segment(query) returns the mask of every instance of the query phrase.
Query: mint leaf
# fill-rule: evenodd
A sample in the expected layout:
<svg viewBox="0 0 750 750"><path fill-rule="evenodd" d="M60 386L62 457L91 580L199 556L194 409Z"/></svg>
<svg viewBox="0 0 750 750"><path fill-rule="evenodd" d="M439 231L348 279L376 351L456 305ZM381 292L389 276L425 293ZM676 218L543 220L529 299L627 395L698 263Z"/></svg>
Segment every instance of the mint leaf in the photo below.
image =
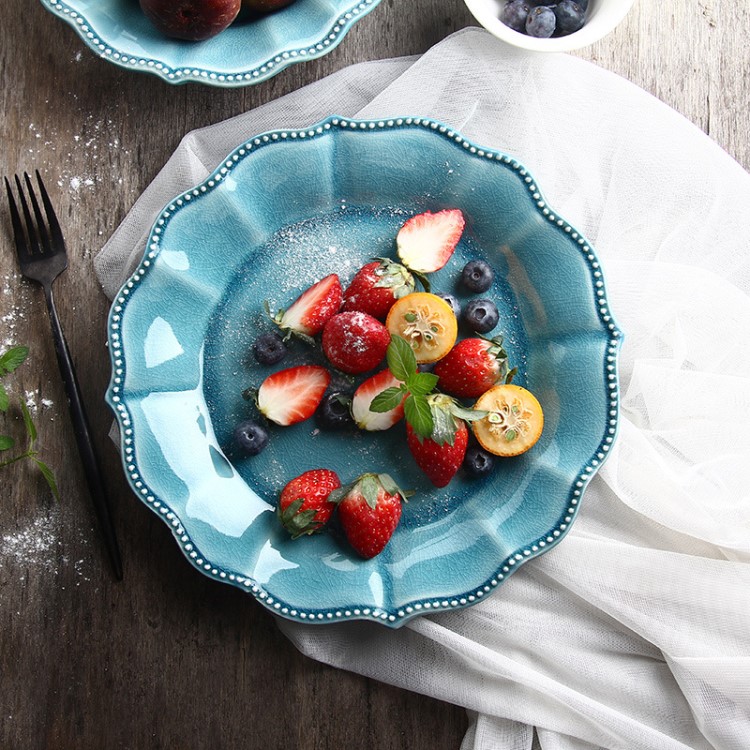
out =
<svg viewBox="0 0 750 750"><path fill-rule="evenodd" d="M399 406L404 396L404 391L400 388L395 386L387 388L376 396L372 401L369 408L371 412L383 413L387 412Z"/></svg>
<svg viewBox="0 0 750 750"><path fill-rule="evenodd" d="M393 336L387 348L386 354L388 366L391 372L396 379L406 382L417 370L417 363L415 354L406 340L398 336Z"/></svg>
<svg viewBox="0 0 750 750"><path fill-rule="evenodd" d="M438 383L439 377L433 373L423 372L416 372L411 375L406 382L406 386L409 391L415 395L426 395L430 394Z"/></svg>
<svg viewBox="0 0 750 750"><path fill-rule="evenodd" d="M15 445L15 440L8 436L0 435L0 451L4 451L10 449Z"/></svg>
<svg viewBox="0 0 750 750"><path fill-rule="evenodd" d="M29 449L32 448L37 439L37 431L30 414L27 406L24 401L20 401L21 410L27 434L30 442Z"/></svg>
<svg viewBox="0 0 750 750"><path fill-rule="evenodd" d="M433 419L431 410L427 400L424 396L417 396L410 394L406 399L404 403L404 408L405 418L417 435L424 438L430 438L433 428Z"/></svg>
<svg viewBox="0 0 750 750"><path fill-rule="evenodd" d="M4 386L0 382L0 412L6 412L9 406L9 398L6 390Z"/></svg>
<svg viewBox="0 0 750 750"><path fill-rule="evenodd" d="M29 351L28 347L24 346L18 346L8 349L0 358L0 376L13 372L19 366L24 362L28 355Z"/></svg>
<svg viewBox="0 0 750 750"><path fill-rule="evenodd" d="M54 474L50 468L45 463L39 459L33 458L39 469L46 481L52 493L56 500L60 500L59 492Z"/></svg>

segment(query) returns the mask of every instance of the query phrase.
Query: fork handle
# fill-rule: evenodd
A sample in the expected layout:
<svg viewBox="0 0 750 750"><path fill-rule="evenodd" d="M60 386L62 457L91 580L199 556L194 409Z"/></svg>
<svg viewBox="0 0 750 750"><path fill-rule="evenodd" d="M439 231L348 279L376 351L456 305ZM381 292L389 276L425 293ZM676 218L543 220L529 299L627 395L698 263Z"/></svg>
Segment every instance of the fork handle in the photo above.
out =
<svg viewBox="0 0 750 750"><path fill-rule="evenodd" d="M83 464L88 487L100 527L117 580L122 580L123 575L121 558L110 509L99 464L91 437L88 420L82 399L76 374L55 305L51 286L45 286L45 294L52 330L55 350L69 405L71 418L79 453Z"/></svg>

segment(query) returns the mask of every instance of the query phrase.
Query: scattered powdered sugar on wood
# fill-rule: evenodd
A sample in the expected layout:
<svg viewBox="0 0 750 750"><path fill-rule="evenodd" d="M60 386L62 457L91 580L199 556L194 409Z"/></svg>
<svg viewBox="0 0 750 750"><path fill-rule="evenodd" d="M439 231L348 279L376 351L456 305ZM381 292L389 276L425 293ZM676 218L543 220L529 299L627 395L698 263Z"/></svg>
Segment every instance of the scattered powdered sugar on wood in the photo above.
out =
<svg viewBox="0 0 750 750"><path fill-rule="evenodd" d="M58 506L53 506L19 521L15 528L5 528L0 533L0 580L10 575L17 575L21 581L30 581L41 576L60 575L67 572L67 579L72 571L76 587L90 581L90 561L88 557L70 556L69 549L75 548L79 553L89 547L88 540L95 530L76 529L71 539L69 531L63 532L63 526L69 526ZM0 603L4 600L0 586Z"/></svg>

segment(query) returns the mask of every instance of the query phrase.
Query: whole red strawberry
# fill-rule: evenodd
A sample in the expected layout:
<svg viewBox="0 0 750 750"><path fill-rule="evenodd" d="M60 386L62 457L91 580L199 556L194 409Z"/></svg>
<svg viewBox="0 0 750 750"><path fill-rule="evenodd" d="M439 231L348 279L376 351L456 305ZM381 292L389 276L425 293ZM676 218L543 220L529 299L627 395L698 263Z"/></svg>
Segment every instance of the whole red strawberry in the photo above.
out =
<svg viewBox="0 0 750 750"><path fill-rule="evenodd" d="M433 371L439 378L439 390L458 398L477 398L500 381L508 383L515 371L509 373L507 355L502 345L503 341L501 336L491 340L477 337L463 339L436 365Z"/></svg>
<svg viewBox="0 0 750 750"><path fill-rule="evenodd" d="M335 367L345 373L358 374L371 370L383 361L390 338L389 330L379 321L370 315L360 312L342 312L332 317L325 325L322 336L322 345L325 355Z"/></svg>
<svg viewBox="0 0 750 750"><path fill-rule="evenodd" d="M342 311L358 311L367 313L380 320L385 320L388 312L396 300L414 291L415 287L414 277L405 266L388 259L379 259L365 265L358 271L343 294Z"/></svg>
<svg viewBox="0 0 750 750"><path fill-rule="evenodd" d="M390 540L400 520L405 495L388 475L369 473L361 476L347 488L345 493L338 503L339 520L349 543L360 556L369 559L380 553Z"/></svg>
<svg viewBox="0 0 750 750"><path fill-rule="evenodd" d="M340 481L335 472L327 469L313 469L305 472L287 483L280 495L277 511L282 524L291 535L293 539L318 532L326 525L336 507L335 503L328 501L330 493L341 486Z"/></svg>
<svg viewBox="0 0 750 750"><path fill-rule="evenodd" d="M425 437L419 434L411 423L407 421L407 443L411 453L420 469L425 473L434 486L439 488L447 485L459 469L464 459L468 443L468 430L465 420L456 414L469 415L469 410L462 409L448 395L436 394L427 398L433 419L433 429L430 437Z"/></svg>

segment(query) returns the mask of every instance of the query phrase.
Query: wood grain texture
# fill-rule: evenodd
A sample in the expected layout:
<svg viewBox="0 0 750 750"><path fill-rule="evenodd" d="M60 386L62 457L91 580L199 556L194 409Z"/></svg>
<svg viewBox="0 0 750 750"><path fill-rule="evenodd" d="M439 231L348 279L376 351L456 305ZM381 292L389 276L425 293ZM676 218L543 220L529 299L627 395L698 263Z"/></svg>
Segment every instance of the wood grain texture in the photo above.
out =
<svg viewBox="0 0 750 750"><path fill-rule="evenodd" d="M184 559L166 527L133 497L123 478L119 458L106 436L112 419L101 398L109 378L105 325L108 304L92 272L92 258L188 131L239 114L356 62L423 52L450 33L474 22L461 0L415 0L408 5L387 0L354 27L340 46L320 60L292 67L259 86L226 90L191 84L172 88L154 77L126 72L93 56L69 29L33 0L4 0L0 39L0 174L39 168L45 178L67 235L71 266L56 286L60 312L104 463L126 567L125 583L114 584L100 545L75 448L41 294L17 275L4 199L0 211L0 349L25 342L32 348L29 360L8 382L14 399L29 402L40 430L40 449L57 474L63 500L55 505L36 471L22 463L0 471L0 747L21 750L152 748L363 748L458 749L468 722L464 710L322 665L301 656L278 631L270 615L245 594L202 577ZM746 74L746 41L750 36L750 6L729 0L639 1L623 24L606 39L576 54L626 77L681 112L747 168L750 163L750 81ZM14 408L1 427L20 436L19 408Z"/></svg>

